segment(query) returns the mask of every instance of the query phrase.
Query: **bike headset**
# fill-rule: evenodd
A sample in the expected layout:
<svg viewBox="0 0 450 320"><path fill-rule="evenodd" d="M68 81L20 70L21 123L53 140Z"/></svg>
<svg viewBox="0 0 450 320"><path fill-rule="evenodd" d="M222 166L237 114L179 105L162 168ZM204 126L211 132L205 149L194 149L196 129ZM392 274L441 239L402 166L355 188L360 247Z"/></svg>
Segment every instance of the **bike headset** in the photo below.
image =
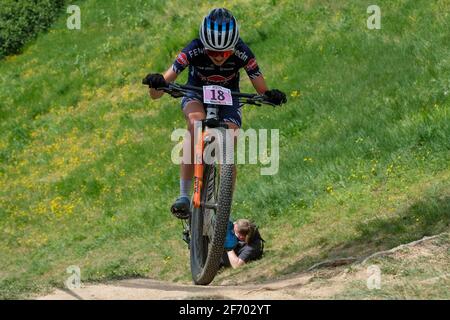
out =
<svg viewBox="0 0 450 320"><path fill-rule="evenodd" d="M216 8L211 10L207 16L205 16L199 30L200 39L207 50L218 51L229 51L234 49L239 39L239 31L236 19L234 17L229 10L222 8Z"/></svg>

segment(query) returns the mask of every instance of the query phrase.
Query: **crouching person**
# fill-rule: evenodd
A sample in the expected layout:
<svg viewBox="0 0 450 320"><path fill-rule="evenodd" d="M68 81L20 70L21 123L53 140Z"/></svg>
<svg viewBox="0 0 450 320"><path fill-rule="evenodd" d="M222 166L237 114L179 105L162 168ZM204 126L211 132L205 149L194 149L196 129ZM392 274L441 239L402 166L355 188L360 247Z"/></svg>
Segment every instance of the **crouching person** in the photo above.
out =
<svg viewBox="0 0 450 320"><path fill-rule="evenodd" d="M225 243L224 247L226 251L223 256L221 265L227 267L237 268L253 260L257 260L261 258L263 254L264 245L264 241L261 236L256 225L247 219L238 219L235 223L229 222L227 232Z"/></svg>

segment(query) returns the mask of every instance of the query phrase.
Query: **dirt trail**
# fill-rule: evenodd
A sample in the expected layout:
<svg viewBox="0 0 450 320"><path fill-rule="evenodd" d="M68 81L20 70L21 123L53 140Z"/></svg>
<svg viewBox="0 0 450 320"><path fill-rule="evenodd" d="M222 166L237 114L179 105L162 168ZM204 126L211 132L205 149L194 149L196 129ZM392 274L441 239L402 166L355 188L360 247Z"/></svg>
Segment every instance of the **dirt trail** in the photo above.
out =
<svg viewBox="0 0 450 320"><path fill-rule="evenodd" d="M300 297L295 289L306 285L311 279L312 275L303 275L294 278L268 283L256 285L232 286L223 285L211 286L201 286L177 284L147 279L136 279L119 281L108 284L82 286L81 288L72 290L56 290L53 294L39 298L40 300L57 299L121 299L226 299L232 299L238 297L241 299L298 299Z"/></svg>
<svg viewBox="0 0 450 320"><path fill-rule="evenodd" d="M118 299L122 300L131 299L135 300L192 299L238 299L243 300L250 299L254 300L275 299L329 299L344 291L349 281L361 281L365 283L367 279L367 259L356 262L352 259L347 259L350 265L341 265L343 259L337 259L337 264L329 261L325 262L315 270L310 270L300 274L292 275L288 278L264 283L240 285L221 285L199 286L173 283L147 279L132 279L92 285L87 284L78 289L71 290L67 289L59 289L49 295L37 298L40 300L97 299L104 300ZM445 236L447 240L449 235L445 233L438 236L430 237L375 254L369 258L387 255L396 256L400 260L405 261L406 257L412 258L423 257L433 252L442 251L442 247L436 243ZM448 247L444 246L445 251Z"/></svg>
<svg viewBox="0 0 450 320"><path fill-rule="evenodd" d="M257 284L237 285L221 285L199 286L173 283L147 279L132 279L112 282L104 284L84 285L80 288L72 290L66 289L59 289L49 295L37 298L40 300L72 300L76 299L99 300L109 300L113 299L126 300L160 300L169 299L173 300L194 299L226 299L257 300L271 299L276 300L303 299L324 299L331 298L344 289L345 279L364 279L366 275L365 269L350 275L345 267L340 267L336 269L327 269L295 275L285 279Z"/></svg>

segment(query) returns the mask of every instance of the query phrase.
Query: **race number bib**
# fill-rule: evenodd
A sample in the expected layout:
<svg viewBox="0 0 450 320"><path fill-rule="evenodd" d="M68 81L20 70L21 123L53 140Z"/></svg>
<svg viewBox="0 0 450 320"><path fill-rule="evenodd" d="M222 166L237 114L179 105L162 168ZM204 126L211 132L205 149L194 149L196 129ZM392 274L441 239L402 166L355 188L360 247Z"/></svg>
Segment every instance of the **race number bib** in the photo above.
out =
<svg viewBox="0 0 450 320"><path fill-rule="evenodd" d="M232 96L231 94L231 90L223 87L214 85L209 85L211 86L203 86L203 100L205 104L227 105L232 106L233 104Z"/></svg>

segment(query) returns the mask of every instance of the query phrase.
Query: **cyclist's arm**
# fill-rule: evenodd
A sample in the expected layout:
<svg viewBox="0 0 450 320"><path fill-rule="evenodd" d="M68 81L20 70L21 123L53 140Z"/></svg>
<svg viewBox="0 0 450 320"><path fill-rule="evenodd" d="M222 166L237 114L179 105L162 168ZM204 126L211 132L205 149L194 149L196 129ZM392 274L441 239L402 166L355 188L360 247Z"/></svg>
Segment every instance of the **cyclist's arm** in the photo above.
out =
<svg viewBox="0 0 450 320"><path fill-rule="evenodd" d="M231 265L233 269L237 268L245 264L245 261L239 258L234 251L235 250L229 250L231 251L227 251L227 254Z"/></svg>
<svg viewBox="0 0 450 320"><path fill-rule="evenodd" d="M177 75L171 66L163 75L166 81L169 82L173 82L177 77ZM154 88L150 88L149 91L150 97L153 99L159 99L164 93L163 91L159 90L155 90Z"/></svg>
<svg viewBox="0 0 450 320"><path fill-rule="evenodd" d="M253 79L250 79L252 83L258 94L264 94L268 89L263 75L262 74Z"/></svg>

